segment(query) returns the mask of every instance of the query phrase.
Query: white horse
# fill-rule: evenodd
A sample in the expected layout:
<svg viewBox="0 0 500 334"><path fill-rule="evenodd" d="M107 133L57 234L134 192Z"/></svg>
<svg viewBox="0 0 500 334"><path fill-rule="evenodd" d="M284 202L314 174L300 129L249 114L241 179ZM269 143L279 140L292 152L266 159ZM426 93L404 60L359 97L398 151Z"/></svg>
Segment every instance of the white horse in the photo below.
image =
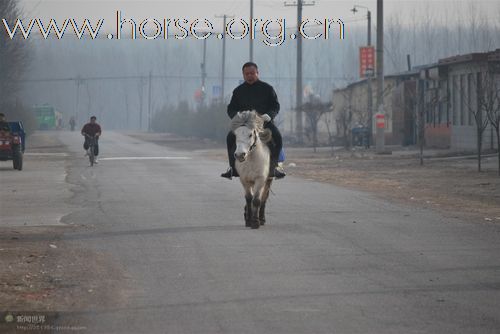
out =
<svg viewBox="0 0 500 334"><path fill-rule="evenodd" d="M269 193L272 180L269 176L270 160L270 151L266 143L272 139L272 134L270 130L264 128L264 121L255 110L238 112L233 118L231 122L231 129L236 136L235 167L238 173L245 192L246 205L244 214L246 226L256 229L265 223L265 208Z"/></svg>

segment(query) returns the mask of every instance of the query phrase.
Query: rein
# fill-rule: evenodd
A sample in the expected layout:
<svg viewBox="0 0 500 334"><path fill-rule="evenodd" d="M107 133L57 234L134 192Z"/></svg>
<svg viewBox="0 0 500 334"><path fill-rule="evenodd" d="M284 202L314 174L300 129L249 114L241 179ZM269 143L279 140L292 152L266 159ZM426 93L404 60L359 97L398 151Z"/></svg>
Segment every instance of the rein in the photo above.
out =
<svg viewBox="0 0 500 334"><path fill-rule="evenodd" d="M256 147L258 138L258 134L256 134L255 137L254 142L250 147L248 153L252 152Z"/></svg>

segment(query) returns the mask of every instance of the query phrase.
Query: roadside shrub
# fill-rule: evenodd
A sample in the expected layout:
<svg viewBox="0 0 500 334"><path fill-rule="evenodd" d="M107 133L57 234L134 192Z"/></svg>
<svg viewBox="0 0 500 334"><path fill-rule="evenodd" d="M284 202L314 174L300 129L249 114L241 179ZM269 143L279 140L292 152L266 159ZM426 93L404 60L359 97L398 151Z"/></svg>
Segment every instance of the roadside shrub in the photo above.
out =
<svg viewBox="0 0 500 334"><path fill-rule="evenodd" d="M205 138L220 141L225 140L229 126L229 119L227 115L225 106L218 103L214 103L196 110L192 109L186 101L182 101L176 106L169 105L164 107L153 116L152 129L156 132L166 132L188 137L192 137Z"/></svg>
<svg viewBox="0 0 500 334"><path fill-rule="evenodd" d="M35 117L33 113L30 108L27 108L22 104L18 102L13 105L8 103L0 104L0 111L4 113L7 121L18 121L18 120L22 121L25 128L26 134L28 136L32 134L37 128L37 122Z"/></svg>

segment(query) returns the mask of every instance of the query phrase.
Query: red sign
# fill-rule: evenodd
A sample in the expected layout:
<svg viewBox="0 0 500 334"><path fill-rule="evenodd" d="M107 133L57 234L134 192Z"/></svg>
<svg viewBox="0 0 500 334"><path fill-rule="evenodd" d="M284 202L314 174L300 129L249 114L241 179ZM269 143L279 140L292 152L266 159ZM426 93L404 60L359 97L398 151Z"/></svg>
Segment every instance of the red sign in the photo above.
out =
<svg viewBox="0 0 500 334"><path fill-rule="evenodd" d="M384 114L376 114L376 127L379 128L385 128L385 118Z"/></svg>
<svg viewBox="0 0 500 334"><path fill-rule="evenodd" d="M360 77L363 78L368 77L372 77L374 73L375 65L375 51L373 46L368 46L366 47L360 47L360 67L359 65L360 73Z"/></svg>

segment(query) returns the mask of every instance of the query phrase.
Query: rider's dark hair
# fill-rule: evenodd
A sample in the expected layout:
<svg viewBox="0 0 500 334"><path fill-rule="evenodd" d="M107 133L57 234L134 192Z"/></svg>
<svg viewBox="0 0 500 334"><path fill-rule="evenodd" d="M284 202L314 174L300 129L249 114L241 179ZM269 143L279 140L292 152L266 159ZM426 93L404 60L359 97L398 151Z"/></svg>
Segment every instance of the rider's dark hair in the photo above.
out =
<svg viewBox="0 0 500 334"><path fill-rule="evenodd" d="M258 67L257 64L256 64L253 62L247 62L242 66L242 70L243 70L247 67L255 67L258 71Z"/></svg>
<svg viewBox="0 0 500 334"><path fill-rule="evenodd" d="M96 120L96 116L91 116L90 120L91 119L92 121L92 119Z"/></svg>

